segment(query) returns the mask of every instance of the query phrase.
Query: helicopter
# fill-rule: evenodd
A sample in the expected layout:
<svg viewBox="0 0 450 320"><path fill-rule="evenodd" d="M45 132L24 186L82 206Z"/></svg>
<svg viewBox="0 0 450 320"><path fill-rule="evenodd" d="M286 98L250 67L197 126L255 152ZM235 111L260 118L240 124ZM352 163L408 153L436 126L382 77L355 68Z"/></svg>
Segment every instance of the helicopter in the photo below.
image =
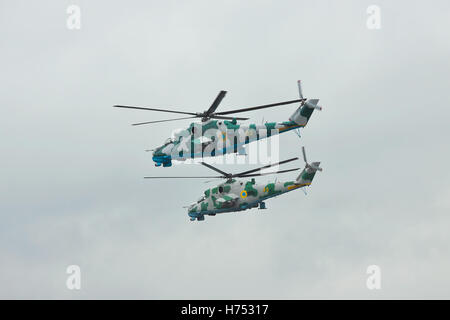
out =
<svg viewBox="0 0 450 320"><path fill-rule="evenodd" d="M134 123L134 126L187 119L200 118L201 122L193 122L186 128L174 132L173 137L167 139L163 145L149 151L153 151L152 159L157 167L161 166L166 167L172 166L172 160L184 161L188 159L218 156L229 153L247 154L244 147L248 143L293 130L297 130L297 133L300 137L300 128L305 127L315 109L322 110L322 107L318 105L319 99L308 99L303 97L300 79L298 83L299 99L220 112L215 112L227 92L221 90L211 105L206 111L197 113L135 106L116 105L112 107L182 114L190 116L180 118ZM232 114L291 104L300 102L300 105L287 121L279 122L266 122L260 125L256 124L242 125L236 121L241 120L246 120L250 118L230 116Z"/></svg>
<svg viewBox="0 0 450 320"><path fill-rule="evenodd" d="M204 162L199 162L203 165L219 173L219 176L148 176L143 178L152 179L168 178L177 179L183 178L188 179L194 178L207 179L221 178L226 181L213 188L205 190L202 196L195 202L186 207L191 221L204 221L205 215L212 216L218 214L230 212L237 212L259 207L259 209L266 209L265 200L310 185L317 171L321 171L320 162L307 163L305 148L302 147L303 158L305 163L305 167L295 180L283 182L276 179L265 184L257 184L254 177L272 174L279 174L298 170L301 168L297 168L267 172L260 171L265 169L298 160L298 157L293 158L254 169L234 174L227 173L211 165ZM252 178L250 179L241 180L234 178Z"/></svg>

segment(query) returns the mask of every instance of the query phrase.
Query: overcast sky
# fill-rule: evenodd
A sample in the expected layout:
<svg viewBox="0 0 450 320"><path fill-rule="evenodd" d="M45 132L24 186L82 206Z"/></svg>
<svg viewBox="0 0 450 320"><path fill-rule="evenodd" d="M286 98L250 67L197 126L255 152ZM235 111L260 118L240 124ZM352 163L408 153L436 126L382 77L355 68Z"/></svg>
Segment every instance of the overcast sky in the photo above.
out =
<svg viewBox="0 0 450 320"><path fill-rule="evenodd" d="M450 170L449 134L450 6L449 1L132 1L119 3L108 1L2 1L0 5L0 132L1 136L0 229L0 298L153 298L268 298L272 299L335 298L450 298ZM133 127L129 123L163 119L165 114L111 108L116 103L178 108L190 112L205 111L220 90L229 90L219 109L237 108L298 98L296 80L302 79L304 96L321 99L324 111L315 113L300 139L292 132L280 136L281 159L300 155L300 147L305 144L310 161L322 161L323 172L318 173L306 197L300 190L266 202L268 209L208 217L202 222L190 222L184 206L196 200L209 185L199 181L149 181L141 178L146 175L211 174L204 168L195 165L154 168L150 154L143 151L161 144L174 129L189 125L188 121ZM247 114L255 121L286 121L297 106L291 105ZM382 276L382 290L367 290L367 266L380 265ZM81 291L66 289L67 265L81 266ZM71 3L81 7L81 30L68 30L66 9ZM367 6L374 4L381 8L381 30L367 29ZM224 165L220 168L229 171L246 170L248 166ZM279 179L291 179L297 175L287 173Z"/></svg>

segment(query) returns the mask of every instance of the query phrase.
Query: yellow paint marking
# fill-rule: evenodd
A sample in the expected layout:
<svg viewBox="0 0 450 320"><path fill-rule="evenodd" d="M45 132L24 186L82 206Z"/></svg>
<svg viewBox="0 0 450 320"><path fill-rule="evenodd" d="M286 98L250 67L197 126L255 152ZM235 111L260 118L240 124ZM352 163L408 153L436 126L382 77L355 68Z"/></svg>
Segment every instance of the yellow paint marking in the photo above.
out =
<svg viewBox="0 0 450 320"><path fill-rule="evenodd" d="M310 185L312 183L307 183L303 184L299 184L288 186L288 190L292 190L297 188Z"/></svg>
<svg viewBox="0 0 450 320"><path fill-rule="evenodd" d="M286 130L294 128L299 128L302 126L298 125L295 125L291 126L287 126L277 129L281 132L286 131Z"/></svg>

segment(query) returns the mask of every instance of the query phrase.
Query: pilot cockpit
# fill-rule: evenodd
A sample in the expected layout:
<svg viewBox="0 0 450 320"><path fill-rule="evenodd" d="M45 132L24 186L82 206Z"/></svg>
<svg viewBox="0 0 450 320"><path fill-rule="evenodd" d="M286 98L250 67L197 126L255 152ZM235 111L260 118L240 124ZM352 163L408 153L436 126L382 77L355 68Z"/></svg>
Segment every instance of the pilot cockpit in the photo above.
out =
<svg viewBox="0 0 450 320"><path fill-rule="evenodd" d="M185 129L178 129L173 132L173 140L175 141L179 141L184 137L186 137L190 135L190 134L189 130Z"/></svg>
<svg viewBox="0 0 450 320"><path fill-rule="evenodd" d="M206 198L203 194L197 201L197 203L199 203L206 199Z"/></svg>

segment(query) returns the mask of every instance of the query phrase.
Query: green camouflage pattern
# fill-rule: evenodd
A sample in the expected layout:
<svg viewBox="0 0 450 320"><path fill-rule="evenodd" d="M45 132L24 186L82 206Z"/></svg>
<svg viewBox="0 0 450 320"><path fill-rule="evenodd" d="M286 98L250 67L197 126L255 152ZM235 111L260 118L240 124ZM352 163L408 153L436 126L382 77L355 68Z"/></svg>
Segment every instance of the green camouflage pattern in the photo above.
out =
<svg viewBox="0 0 450 320"><path fill-rule="evenodd" d="M188 213L192 220L199 218L198 220L203 220L204 215L215 215L218 213L238 211L254 208L267 199L310 185L317 170L307 166L303 170L295 180L282 182L276 178L264 184L260 184L256 183L255 179L243 180L238 180L234 179L220 184L214 188L208 189L204 192L204 196L194 203L189 206ZM312 163L312 167L318 167L321 162L316 162Z"/></svg>

